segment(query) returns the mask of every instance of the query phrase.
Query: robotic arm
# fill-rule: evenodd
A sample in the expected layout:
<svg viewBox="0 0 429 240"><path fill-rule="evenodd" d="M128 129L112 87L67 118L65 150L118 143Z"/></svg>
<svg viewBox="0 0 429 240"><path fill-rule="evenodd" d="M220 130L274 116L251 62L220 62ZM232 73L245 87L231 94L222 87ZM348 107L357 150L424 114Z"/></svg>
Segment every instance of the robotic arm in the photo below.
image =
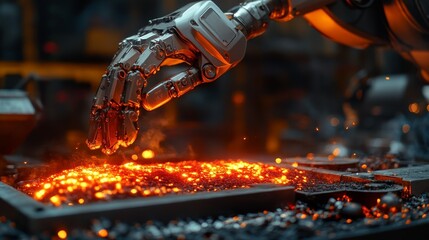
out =
<svg viewBox="0 0 429 240"><path fill-rule="evenodd" d="M102 78L99 88L94 98L90 116L90 128L87 143L90 149L100 149L107 155L113 154L120 146L127 147L136 140L138 128L137 123L141 106L148 111L158 108L170 100L181 96L200 84L214 81L241 61L245 54L247 41L264 33L270 20L287 21L304 14L313 26L326 35L341 43L362 48L372 44L387 44L388 36L382 21L377 21L373 24L367 24L367 19L373 20L379 16L380 10L375 5L379 6L382 1L359 0L336 1L332 0L257 0L241 4L235 13L223 13L212 1L203 1L189 4L167 16L149 21L149 25L120 43L119 49ZM159 71L160 67L174 65L185 62L189 68L149 89L146 89L148 79ZM353 12L352 19L343 13L344 9Z"/></svg>
<svg viewBox="0 0 429 240"><path fill-rule="evenodd" d="M262 34L265 30L270 19L291 19L296 14L311 10L333 1L303 1L292 10L290 1L284 0L261 0L243 4L235 14L224 14L212 1L204 1L189 4L167 16L149 21L149 25L139 31L139 33L126 39L120 43L118 51L103 76L98 90L94 98L90 116L90 128L87 143L90 149L100 149L107 155L113 154L120 146L127 147L135 141L138 129L137 123L141 106L150 111L161 106L173 98L179 97L200 84L214 81L244 58L247 40ZM148 79L158 71L160 67L178 64L184 62L190 65L188 69L162 82L150 89L145 89Z"/></svg>

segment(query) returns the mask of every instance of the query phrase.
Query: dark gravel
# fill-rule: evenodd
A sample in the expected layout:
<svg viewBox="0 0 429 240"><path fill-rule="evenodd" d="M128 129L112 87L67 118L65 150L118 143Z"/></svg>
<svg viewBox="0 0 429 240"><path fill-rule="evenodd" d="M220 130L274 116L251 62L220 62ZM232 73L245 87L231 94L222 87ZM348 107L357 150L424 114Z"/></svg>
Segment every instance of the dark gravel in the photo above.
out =
<svg viewBox="0 0 429 240"><path fill-rule="evenodd" d="M104 219L94 220L92 225L87 229L76 229L68 230L67 239L98 239L102 238L115 239L303 239L315 237L322 238L333 238L339 234L351 234L358 230L368 230L368 234L373 229L379 229L385 226L401 226L426 218L429 211L429 193L403 200L394 195L388 194L381 198L378 204L370 209L363 207L357 203L330 199L323 208L311 208L302 202L298 202L294 205L283 209L226 217L221 216L216 218L173 220L168 223L163 223L152 221L142 223L130 224ZM44 235L30 236L15 228L13 223L2 217L0 221L0 239L60 239L57 235Z"/></svg>

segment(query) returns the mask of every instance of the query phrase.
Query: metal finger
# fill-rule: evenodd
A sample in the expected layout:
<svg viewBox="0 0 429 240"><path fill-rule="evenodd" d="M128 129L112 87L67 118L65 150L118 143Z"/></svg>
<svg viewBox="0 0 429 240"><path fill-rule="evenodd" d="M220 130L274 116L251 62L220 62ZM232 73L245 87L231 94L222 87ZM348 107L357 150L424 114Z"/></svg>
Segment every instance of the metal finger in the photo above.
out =
<svg viewBox="0 0 429 240"><path fill-rule="evenodd" d="M143 36L136 35L126 39L121 45L119 52L112 62L108 69L108 75L107 80L105 85L106 90L104 91L107 101L112 101L117 104L121 104L125 87L125 81L128 75L131 71L136 62L142 55L142 51L146 53L147 45L147 41L153 38L156 38L157 34L147 34Z"/></svg>
<svg viewBox="0 0 429 240"><path fill-rule="evenodd" d="M104 154L110 155L114 153L119 147L120 143L118 138L118 134L119 114L118 109L108 108L106 115L103 122L102 123L102 146L103 144L102 150Z"/></svg>
<svg viewBox="0 0 429 240"><path fill-rule="evenodd" d="M93 110L90 115L89 131L88 138L86 142L89 148L93 150L98 149L101 147L102 143L102 133L101 129L102 123L102 117L100 116L99 109L95 110Z"/></svg>
<svg viewBox="0 0 429 240"><path fill-rule="evenodd" d="M173 98L177 98L190 91L196 86L202 83L202 82L199 70L193 67L192 67L187 70L176 75L155 86L143 95L142 104L145 109L149 111L153 110L163 105L169 101Z"/></svg>
<svg viewBox="0 0 429 240"><path fill-rule="evenodd" d="M122 116L120 119L121 121L120 126L120 130L118 134L122 138L120 142L120 145L124 147L128 147L130 145L136 140L138 131L138 123L137 125L138 118L138 114L139 116L138 110L125 110L122 112Z"/></svg>
<svg viewBox="0 0 429 240"><path fill-rule="evenodd" d="M121 110L122 114L118 135L122 141L121 145L126 147L133 143L137 137L138 127L137 120L138 122L139 111L141 100L141 96L142 88L146 86L146 80L143 75L138 71L129 73L129 74L125 83L124 91L122 101L123 109Z"/></svg>
<svg viewBox="0 0 429 240"><path fill-rule="evenodd" d="M90 115L89 130L88 138L86 143L90 149L99 149L102 145L102 123L104 116L102 109L106 104L106 92L108 81L107 75L103 75L101 79L99 87L93 100L93 104Z"/></svg>

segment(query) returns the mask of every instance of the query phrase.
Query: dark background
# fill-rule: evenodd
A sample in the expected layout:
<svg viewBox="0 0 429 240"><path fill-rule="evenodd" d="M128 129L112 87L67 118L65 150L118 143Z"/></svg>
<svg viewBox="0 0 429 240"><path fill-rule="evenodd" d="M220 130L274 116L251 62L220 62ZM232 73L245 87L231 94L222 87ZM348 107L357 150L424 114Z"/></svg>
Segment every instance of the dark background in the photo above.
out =
<svg viewBox="0 0 429 240"><path fill-rule="evenodd" d="M338 148L343 156L367 152L374 138L385 141L391 152L397 142L401 148L397 151L405 156L413 156L412 150L404 150L403 146L415 142L403 128L407 125L414 131L414 123L426 113L426 105L419 102L419 112L410 113L408 107L416 99L410 99L395 107L393 112L380 116L369 111L357 112L359 121L352 125L344 110L347 89L351 89L352 78L359 70L366 69L374 75L391 76L402 73L412 73L415 69L387 47L358 50L336 44L312 29L304 19L299 18L286 23L272 22L266 34L249 42L245 59L235 68L213 83L205 85L153 112L142 112L140 137L124 154L130 154L149 148L162 155L190 157L226 157L255 155L304 156L308 153L327 154ZM122 39L135 33L151 19L165 15L191 1L162 0L158 1L140 0L62 0L0 0L0 87L13 88L22 80L30 80L24 89L43 106L37 126L15 153L39 158L54 152L65 154L75 151L88 151L84 145L88 126L88 117L92 99L100 78ZM219 1L215 1L225 12L241 1Z"/></svg>

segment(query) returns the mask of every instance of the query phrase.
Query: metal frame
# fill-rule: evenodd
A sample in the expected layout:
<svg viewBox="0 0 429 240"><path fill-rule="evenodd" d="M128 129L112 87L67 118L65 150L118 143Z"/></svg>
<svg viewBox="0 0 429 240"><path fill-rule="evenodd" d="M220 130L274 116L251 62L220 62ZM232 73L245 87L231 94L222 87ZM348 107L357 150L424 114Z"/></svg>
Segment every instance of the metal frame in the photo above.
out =
<svg viewBox="0 0 429 240"><path fill-rule="evenodd" d="M1 209L0 213L16 223L19 228L30 233L39 233L43 231L55 232L61 229L70 229L78 227L86 227L90 225L92 220L98 218L109 218L131 223L152 220L166 221L181 218L198 218L223 215L230 215L267 210L273 210L295 201L294 187L286 186L277 186L272 184L264 185L256 185L247 189L225 190L227 191L177 195L158 197L139 198L93 203L78 206L56 207L43 204L10 186L0 182L0 203Z"/></svg>

